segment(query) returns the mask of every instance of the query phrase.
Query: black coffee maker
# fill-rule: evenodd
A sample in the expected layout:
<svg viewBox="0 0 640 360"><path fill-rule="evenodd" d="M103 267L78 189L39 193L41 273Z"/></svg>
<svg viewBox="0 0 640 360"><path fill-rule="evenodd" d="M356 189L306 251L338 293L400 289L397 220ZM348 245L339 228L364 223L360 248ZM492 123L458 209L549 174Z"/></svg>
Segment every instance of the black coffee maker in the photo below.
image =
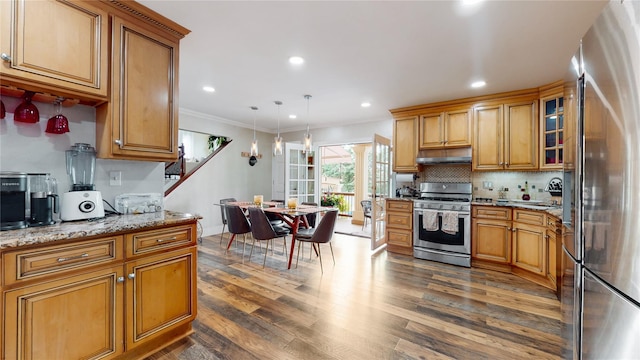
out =
<svg viewBox="0 0 640 360"><path fill-rule="evenodd" d="M0 172L0 230L7 230L18 229L27 227L28 223L26 216L26 212L28 180L26 173L14 172Z"/></svg>
<svg viewBox="0 0 640 360"><path fill-rule="evenodd" d="M52 215L59 212L59 198L57 194L57 181L45 172L38 174L29 174L30 213L29 222L30 227L50 225L57 223Z"/></svg>

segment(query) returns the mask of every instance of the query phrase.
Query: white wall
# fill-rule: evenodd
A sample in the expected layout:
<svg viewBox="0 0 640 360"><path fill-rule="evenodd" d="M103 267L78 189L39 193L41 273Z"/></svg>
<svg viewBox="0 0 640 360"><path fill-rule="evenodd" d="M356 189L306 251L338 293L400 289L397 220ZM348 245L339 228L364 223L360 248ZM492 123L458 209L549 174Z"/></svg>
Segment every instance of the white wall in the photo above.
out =
<svg viewBox="0 0 640 360"><path fill-rule="evenodd" d="M65 153L74 143L82 142L95 146L95 108L87 106L78 105L61 109L69 121L70 132L65 134L51 134L45 133L47 121L54 113L53 105L34 102L40 113L40 122L33 124L14 122L12 113L22 99L7 97L1 97L7 111L6 119L0 121L0 171L11 171L41 173L51 173L58 181L58 193L68 192L70 188L70 180L66 172ZM163 192L164 172L164 163L97 159L95 179L96 190L101 191L104 199L114 205L115 196L122 193ZM122 186L109 186L108 174L110 170L122 170Z"/></svg>
<svg viewBox="0 0 640 360"><path fill-rule="evenodd" d="M240 152L249 152L251 142L253 138L253 130L232 125L218 118L181 109L180 118L180 129L196 131L232 138L232 142L204 165L165 198L165 208L177 211L199 214L204 218L200 221L205 236L222 232L222 225L219 207L213 204L219 204L220 199L231 197L241 200L253 199L253 194L262 194L267 200L271 194L272 171L271 164L271 145L274 135L257 131L259 153L263 156L253 167L249 165L247 157L242 157Z"/></svg>

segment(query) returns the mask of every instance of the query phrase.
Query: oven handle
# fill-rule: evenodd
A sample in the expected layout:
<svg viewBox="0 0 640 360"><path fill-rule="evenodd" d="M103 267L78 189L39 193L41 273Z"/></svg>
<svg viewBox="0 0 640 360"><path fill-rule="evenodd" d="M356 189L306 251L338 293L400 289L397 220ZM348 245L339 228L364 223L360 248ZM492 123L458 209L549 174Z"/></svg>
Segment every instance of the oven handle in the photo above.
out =
<svg viewBox="0 0 640 360"><path fill-rule="evenodd" d="M470 211L453 211L456 212L462 216L468 216L470 215ZM430 210L428 209L414 209L414 212L418 215L422 215L422 210ZM439 210L438 211L438 216L442 216L443 211ZM435 209L430 209L433 210Z"/></svg>

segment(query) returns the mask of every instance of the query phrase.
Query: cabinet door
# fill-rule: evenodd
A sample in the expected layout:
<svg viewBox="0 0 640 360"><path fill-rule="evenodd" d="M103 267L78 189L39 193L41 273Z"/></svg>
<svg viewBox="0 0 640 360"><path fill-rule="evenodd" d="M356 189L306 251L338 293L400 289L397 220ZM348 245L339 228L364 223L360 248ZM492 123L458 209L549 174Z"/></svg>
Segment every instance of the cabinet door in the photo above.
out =
<svg viewBox="0 0 640 360"><path fill-rule="evenodd" d="M561 94L556 96L545 97L540 100L540 169L562 169L564 153L564 99Z"/></svg>
<svg viewBox="0 0 640 360"><path fill-rule="evenodd" d="M394 124L393 154L394 152L394 171L399 172L417 172L418 168L416 161L418 146L418 117L408 117L408 118L395 119Z"/></svg>
<svg viewBox="0 0 640 360"><path fill-rule="evenodd" d="M544 227L521 224L514 223L513 227L514 231L512 237L512 265L535 274L546 276L546 265L545 261L546 249L546 228Z"/></svg>
<svg viewBox="0 0 640 360"><path fill-rule="evenodd" d="M504 155L505 169L510 170L530 170L537 169L538 165L538 126L536 106L536 100L507 104L504 105L505 117L505 150Z"/></svg>
<svg viewBox="0 0 640 360"><path fill-rule="evenodd" d="M502 105L493 105L491 106L481 106L474 108L474 122L475 134L473 146L473 153L472 170L496 170L503 169L504 165L503 156L503 117L502 113L503 109Z"/></svg>
<svg viewBox="0 0 640 360"><path fill-rule="evenodd" d="M435 113L431 114L420 115L420 124L419 149L442 148L444 144L443 113Z"/></svg>
<svg viewBox="0 0 640 360"><path fill-rule="evenodd" d="M110 358L122 353L123 349L123 303L123 285L117 281L122 275L122 265L60 280L35 285L6 292L5 297L4 359L65 359Z"/></svg>
<svg viewBox="0 0 640 360"><path fill-rule="evenodd" d="M548 259L547 272L547 276L552 283L555 284L557 283L557 237L556 232L551 230L546 230L547 249L546 254Z"/></svg>
<svg viewBox="0 0 640 360"><path fill-rule="evenodd" d="M471 145L471 124L470 111L465 109L466 110L452 111L446 112L444 116L444 146L452 148L455 147L463 147Z"/></svg>
<svg viewBox="0 0 640 360"><path fill-rule="evenodd" d="M189 322L195 319L197 309L196 288L196 247L192 247L170 252L126 263L126 271L128 279L126 283L126 298L128 306L126 310L127 326L127 334L126 343L129 350L170 330L175 327Z"/></svg>
<svg viewBox="0 0 640 360"><path fill-rule="evenodd" d="M90 2L49 0L43 1L16 0L0 2L0 50L5 56L0 69L3 79L10 83L25 84L50 90L57 88L62 88L74 95L78 92L105 98L107 94L108 52L108 15L106 11L94 6Z"/></svg>
<svg viewBox="0 0 640 360"><path fill-rule="evenodd" d="M178 44L114 16L112 23L113 39L112 70L112 93L111 112L104 121L107 129L111 128L110 132L101 133L100 123L97 130L99 137L111 136L111 141L100 139L98 153L99 157L148 160L176 160L178 156L177 142L178 122L177 90L178 82ZM98 118L106 115L98 112Z"/></svg>
<svg viewBox="0 0 640 360"><path fill-rule="evenodd" d="M472 258L477 259L486 260L503 264L509 264L511 259L511 232L510 221L493 220L483 219L472 219Z"/></svg>

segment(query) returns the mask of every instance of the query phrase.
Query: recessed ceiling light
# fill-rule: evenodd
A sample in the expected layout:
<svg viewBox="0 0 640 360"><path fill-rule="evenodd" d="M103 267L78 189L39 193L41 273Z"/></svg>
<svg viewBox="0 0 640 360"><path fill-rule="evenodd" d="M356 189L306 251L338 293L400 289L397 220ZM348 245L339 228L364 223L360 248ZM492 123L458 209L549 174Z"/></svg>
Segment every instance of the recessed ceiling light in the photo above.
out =
<svg viewBox="0 0 640 360"><path fill-rule="evenodd" d="M364 108L372 106L371 105L371 103L367 102L363 102L362 104L361 102L361 107L365 107Z"/></svg>
<svg viewBox="0 0 640 360"><path fill-rule="evenodd" d="M478 88L483 87L487 84L486 83L485 81L475 81L477 82L473 82L471 85L472 88Z"/></svg>
<svg viewBox="0 0 640 360"><path fill-rule="evenodd" d="M289 117L291 119L296 119L297 117L298 116L294 114L290 114Z"/></svg>
<svg viewBox="0 0 640 360"><path fill-rule="evenodd" d="M304 59L302 57L298 56L293 56L289 58L289 62L294 65L300 65L304 63Z"/></svg>
<svg viewBox="0 0 640 360"><path fill-rule="evenodd" d="M204 86L203 89L204 91L209 92L213 92L216 90L213 87L209 86Z"/></svg>

